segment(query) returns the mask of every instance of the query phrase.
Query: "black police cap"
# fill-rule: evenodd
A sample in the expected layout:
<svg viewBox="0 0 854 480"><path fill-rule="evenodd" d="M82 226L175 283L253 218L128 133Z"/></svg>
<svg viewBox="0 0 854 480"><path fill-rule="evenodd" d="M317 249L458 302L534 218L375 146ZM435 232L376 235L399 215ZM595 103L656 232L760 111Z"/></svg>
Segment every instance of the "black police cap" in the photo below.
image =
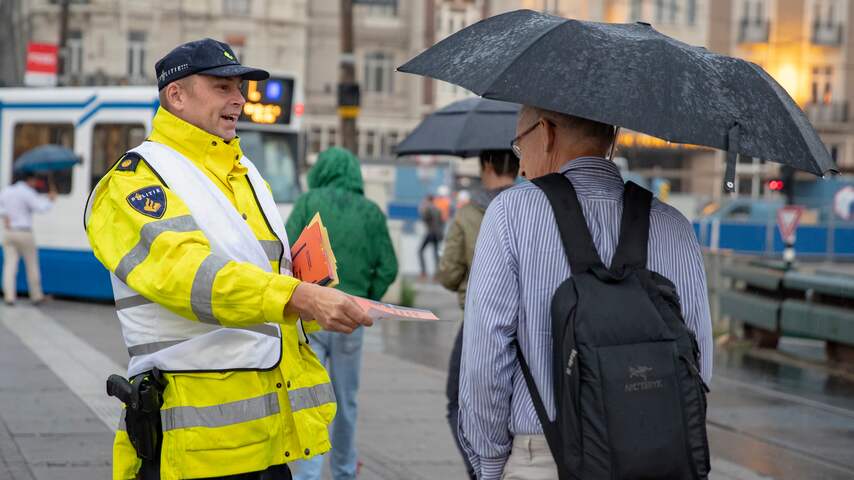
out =
<svg viewBox="0 0 854 480"><path fill-rule="evenodd" d="M155 70L158 81L158 88L162 89L171 82L195 74L201 74L220 77L239 77L249 80L267 80L271 74L264 70L241 65L231 48L227 44L208 38L179 45L155 64Z"/></svg>

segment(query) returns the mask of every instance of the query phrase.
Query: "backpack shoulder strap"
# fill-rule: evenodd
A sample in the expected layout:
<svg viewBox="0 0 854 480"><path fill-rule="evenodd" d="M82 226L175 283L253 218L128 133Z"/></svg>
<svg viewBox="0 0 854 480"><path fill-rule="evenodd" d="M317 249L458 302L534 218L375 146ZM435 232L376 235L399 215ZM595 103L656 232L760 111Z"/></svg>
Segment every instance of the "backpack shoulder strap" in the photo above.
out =
<svg viewBox="0 0 854 480"><path fill-rule="evenodd" d="M531 181L542 190L548 199L554 214L566 255L573 273L580 273L600 266L604 269L588 229L582 209L571 181L561 173L553 173Z"/></svg>
<svg viewBox="0 0 854 480"><path fill-rule="evenodd" d="M633 182L626 182L623 199L623 208L618 245L611 264L610 271L617 275L622 275L626 268L635 269L641 269L646 268L650 219L649 220L652 197L652 193Z"/></svg>

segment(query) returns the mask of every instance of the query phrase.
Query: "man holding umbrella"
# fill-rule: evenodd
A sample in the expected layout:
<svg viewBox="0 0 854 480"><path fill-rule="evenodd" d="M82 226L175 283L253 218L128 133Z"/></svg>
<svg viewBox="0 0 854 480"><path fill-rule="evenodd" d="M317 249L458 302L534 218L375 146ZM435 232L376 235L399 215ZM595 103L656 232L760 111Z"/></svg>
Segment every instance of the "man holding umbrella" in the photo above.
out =
<svg viewBox="0 0 854 480"><path fill-rule="evenodd" d="M30 298L34 304L40 304L44 298L41 286L40 271L36 245L32 231L32 217L34 213L44 213L50 209L57 194L53 182L49 182L49 188L47 198L38 193L37 188L42 180L32 172L24 172L20 180L0 192L0 204L5 230L3 241L3 290L5 304L12 307L16 300L16 280L19 258L23 255L26 271Z"/></svg>
<svg viewBox="0 0 854 480"><path fill-rule="evenodd" d="M556 467L522 377L513 373L518 369L513 337L518 338L544 399L552 398L550 378L551 338L538 332L549 332L551 297L558 285L570 275L569 266L562 257L561 240L545 194L531 182L511 189L495 199L485 214L477 246L466 303L460 383L460 433L479 478L532 479L557 478ZM525 105L520 112L513 149L520 158L520 172L530 180L555 172L565 175L574 185L596 248L606 266L611 263L619 237L624 183L615 164L605 157L614 139L613 126ZM696 334L702 354L701 368L705 379L711 376L712 336L703 260L690 223L674 208L654 200L650 216L649 268L675 281L683 306L687 326Z"/></svg>
<svg viewBox="0 0 854 480"><path fill-rule="evenodd" d="M708 471L708 445L692 450L690 465L673 456L636 456L656 449L658 442L623 444L620 455L634 455L635 465L607 459L611 443L626 440L619 435L604 440L579 421L586 391L577 386L597 379L577 373L587 359L600 358L575 341L575 324L566 327L566 337L554 335L550 314L552 296L559 300L555 318L565 320L587 314L563 309L584 296L565 288L557 295L558 286L588 285L613 292L606 280L624 286L629 277L637 283L625 291L646 297L636 272L670 279L649 292L672 297L667 317L682 314L672 325L695 336L691 347L699 362L683 357L693 379L707 384L712 371L712 338L703 259L691 225L680 213L635 186L625 187L616 166L605 157L615 142L615 125L674 142L702 145L727 151L724 189L733 191L738 154L768 159L819 175L837 171L831 156L803 112L779 84L760 67L667 37L647 24L613 24L567 19L522 9L486 19L448 37L398 69L454 83L486 97L524 104L511 147L520 158L522 175L536 181L512 188L494 200L485 214L476 249L466 302L460 388L460 434L479 479L531 479L618 478L621 467L634 468L631 478L688 478L650 474L640 466L683 472L690 468L696 478L705 478ZM635 356L607 356L615 374L644 379L654 369L645 363L625 367ZM643 312L607 316L616 336L637 327L625 319ZM626 305L587 302L592 312L617 311ZM626 426L640 410L621 410L619 420ZM630 295L616 296L632 305L649 307ZM629 242L622 242L621 221L626 221ZM699 408L698 425L702 429L705 409ZM619 380L609 387L623 392ZM635 392L630 381L623 391ZM643 429L630 430L640 439ZM610 402L593 408L616 407Z"/></svg>

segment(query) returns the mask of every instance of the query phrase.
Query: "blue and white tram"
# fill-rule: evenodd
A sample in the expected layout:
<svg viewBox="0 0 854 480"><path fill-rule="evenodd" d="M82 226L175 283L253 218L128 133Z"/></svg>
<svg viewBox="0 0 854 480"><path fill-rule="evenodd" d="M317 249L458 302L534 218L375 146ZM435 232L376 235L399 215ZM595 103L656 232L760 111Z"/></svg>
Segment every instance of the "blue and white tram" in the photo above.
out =
<svg viewBox="0 0 854 480"><path fill-rule="evenodd" d="M151 130L151 121L159 105L156 87L63 87L57 88L0 88L0 186L8 186L16 179L13 170L15 159L31 148L51 143L72 148L83 161L68 172L56 172L54 179L59 194L53 207L48 213L34 216L33 229L39 252L43 290L48 294L87 299L112 300L112 292L108 274L93 255L83 228L83 213L88 195L95 184L124 152L142 142ZM300 190L298 179L299 131L303 105L293 77L279 76L264 82L246 82L247 103L237 129L242 147L268 181L284 218ZM26 292L24 268L20 266L17 280L19 292Z"/></svg>

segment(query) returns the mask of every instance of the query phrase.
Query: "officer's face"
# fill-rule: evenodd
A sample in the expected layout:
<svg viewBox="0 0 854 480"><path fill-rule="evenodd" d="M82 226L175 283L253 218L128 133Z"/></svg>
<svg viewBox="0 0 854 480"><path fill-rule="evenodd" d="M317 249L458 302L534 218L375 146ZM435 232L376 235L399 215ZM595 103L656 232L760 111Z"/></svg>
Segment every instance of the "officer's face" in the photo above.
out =
<svg viewBox="0 0 854 480"><path fill-rule="evenodd" d="M183 92L180 113L181 118L198 127L227 141L233 139L236 135L236 125L245 101L241 91L242 81L240 77L218 77L202 75L195 75L191 77L192 83Z"/></svg>

